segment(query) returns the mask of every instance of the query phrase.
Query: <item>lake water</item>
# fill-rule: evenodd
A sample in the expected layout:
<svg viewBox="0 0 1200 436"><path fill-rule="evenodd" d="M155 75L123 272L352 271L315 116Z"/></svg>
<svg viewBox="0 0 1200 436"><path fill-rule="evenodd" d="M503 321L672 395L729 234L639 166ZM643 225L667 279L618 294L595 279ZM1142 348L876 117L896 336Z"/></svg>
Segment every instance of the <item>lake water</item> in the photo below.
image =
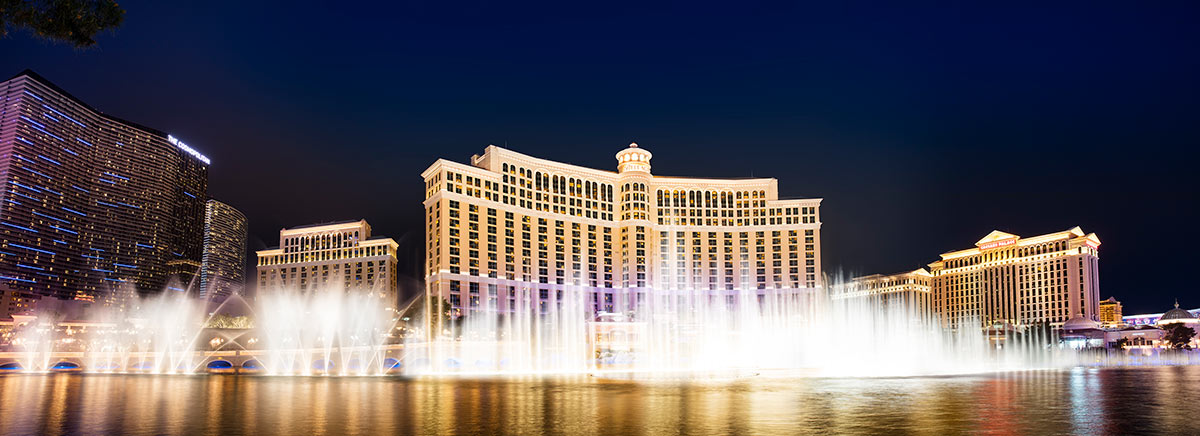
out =
<svg viewBox="0 0 1200 436"><path fill-rule="evenodd" d="M726 380L678 381L633 381L577 377L555 378L464 378L197 376L15 374L0 376L0 434L176 434L183 435L276 434L309 435L375 434L582 434L586 435L759 434L1200 434L1200 366L1050 370L948 377L848 379L748 377Z"/></svg>

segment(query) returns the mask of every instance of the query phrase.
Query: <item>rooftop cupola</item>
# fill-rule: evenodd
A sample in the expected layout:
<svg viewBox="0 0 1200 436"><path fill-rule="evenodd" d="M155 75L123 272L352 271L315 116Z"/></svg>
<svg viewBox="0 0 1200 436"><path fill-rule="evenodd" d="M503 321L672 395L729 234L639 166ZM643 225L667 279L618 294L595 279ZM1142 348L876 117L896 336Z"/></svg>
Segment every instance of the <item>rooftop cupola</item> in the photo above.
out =
<svg viewBox="0 0 1200 436"><path fill-rule="evenodd" d="M652 157L652 153L640 147L635 143L631 143L629 147L617 153L616 158L618 161L618 173L635 172L639 172L650 173L650 161Z"/></svg>

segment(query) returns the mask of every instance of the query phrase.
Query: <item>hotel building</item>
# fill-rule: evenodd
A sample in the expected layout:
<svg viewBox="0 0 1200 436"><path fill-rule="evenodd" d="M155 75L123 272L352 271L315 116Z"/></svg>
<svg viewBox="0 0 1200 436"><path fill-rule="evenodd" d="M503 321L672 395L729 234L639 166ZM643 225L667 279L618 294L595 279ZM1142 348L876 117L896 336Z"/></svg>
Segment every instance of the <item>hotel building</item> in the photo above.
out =
<svg viewBox="0 0 1200 436"><path fill-rule="evenodd" d="M1099 319L1098 251L1100 242L1096 234L1085 234L1078 226L1065 231L1025 238L996 230L977 242L974 248L941 254L941 260L931 263L933 304L943 326L950 328L966 327L967 320L985 326L1004 325L1019 326L1045 323L1058 328L1070 318L1080 315L1094 321Z"/></svg>
<svg viewBox="0 0 1200 436"><path fill-rule="evenodd" d="M170 280L172 272L194 274L201 258L204 209L209 159L168 134L102 113L28 70L0 84L0 289L114 304L115 296L162 291L168 283L190 283L190 279Z"/></svg>
<svg viewBox="0 0 1200 436"><path fill-rule="evenodd" d="M398 305L397 282L397 243L390 238L371 236L371 228L365 220L353 221L303 226L280 230L280 248L257 251L258 295L279 290L299 290L303 292L336 289L374 293L392 310Z"/></svg>
<svg viewBox="0 0 1200 436"><path fill-rule="evenodd" d="M617 172L598 170L533 157L491 145L480 155L473 156L470 165L439 159L421 174L425 182L426 264L425 276L427 296L440 296L460 311L487 310L511 311L519 304L536 305L542 313L561 303L568 292L585 292L589 308L596 312L620 312L634 308L651 288L657 292L702 293L732 301L737 293L750 290L761 293L771 289L814 289L821 286L819 199L780 199L775 178L723 179L652 176L650 151L633 144L616 154Z"/></svg>
<svg viewBox="0 0 1200 436"><path fill-rule="evenodd" d="M834 300L843 300L849 302L870 302L876 309L885 311L897 309L911 313L921 320L934 320L931 288L933 276L925 268L909 272L886 275L876 274L853 278L850 283L833 287L830 297Z"/></svg>
<svg viewBox="0 0 1200 436"><path fill-rule="evenodd" d="M245 215L233 207L219 201L210 199L206 204L204 235L204 246L200 272L199 298L219 302L236 293L243 294L245 282L244 276L247 229L247 221Z"/></svg>
<svg viewBox="0 0 1200 436"><path fill-rule="evenodd" d="M1099 322L1104 326L1109 327L1121 325L1123 316L1121 303L1111 296L1109 299L1104 300L1099 303Z"/></svg>

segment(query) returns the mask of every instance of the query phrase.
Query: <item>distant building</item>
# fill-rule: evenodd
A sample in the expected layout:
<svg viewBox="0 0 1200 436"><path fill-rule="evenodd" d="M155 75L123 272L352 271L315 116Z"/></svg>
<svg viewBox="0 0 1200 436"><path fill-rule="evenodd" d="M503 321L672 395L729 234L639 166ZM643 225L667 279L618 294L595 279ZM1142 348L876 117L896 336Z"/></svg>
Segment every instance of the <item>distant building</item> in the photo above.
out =
<svg viewBox="0 0 1200 436"><path fill-rule="evenodd" d="M364 220L296 227L280 230L280 248L257 251L257 293L291 289L302 291L339 290L370 292L379 296L392 309L397 308L397 243L390 238L372 237L370 225Z"/></svg>
<svg viewBox="0 0 1200 436"><path fill-rule="evenodd" d="M923 320L933 320L931 288L932 275L923 268L910 272L887 275L876 274L854 278L850 283L834 286L830 297L835 300L870 302L877 305L880 310L890 310L898 308L908 312Z"/></svg>
<svg viewBox="0 0 1200 436"><path fill-rule="evenodd" d="M200 261L204 203L207 192L209 159L166 133L102 113L29 70L0 83L0 225L0 290L31 293L110 305L121 299L120 293L159 293L171 280L172 272L187 271L186 264Z"/></svg>
<svg viewBox="0 0 1200 436"><path fill-rule="evenodd" d="M42 296L34 293L14 290L0 290L0 319L10 318L14 315L29 313L34 312L38 303Z"/></svg>
<svg viewBox="0 0 1200 436"><path fill-rule="evenodd" d="M1045 323L1057 327L1079 314L1092 321L1099 319L1098 237L1093 233L1084 233L1078 226L1065 231L1026 238L996 230L977 242L975 247L941 254L941 260L930 264L934 310L945 327L959 328L967 320L986 326L1002 325L1021 326Z"/></svg>
<svg viewBox="0 0 1200 436"><path fill-rule="evenodd" d="M243 213L225 203L209 199L206 205L204 235L204 247L200 272L199 298L219 302L236 293L240 294L244 291L245 283L244 273L247 232L247 220Z"/></svg>
<svg viewBox="0 0 1200 436"><path fill-rule="evenodd" d="M1122 304L1113 297L1110 298L1100 302L1099 307L1099 320L1101 324L1107 327L1116 326L1122 324Z"/></svg>

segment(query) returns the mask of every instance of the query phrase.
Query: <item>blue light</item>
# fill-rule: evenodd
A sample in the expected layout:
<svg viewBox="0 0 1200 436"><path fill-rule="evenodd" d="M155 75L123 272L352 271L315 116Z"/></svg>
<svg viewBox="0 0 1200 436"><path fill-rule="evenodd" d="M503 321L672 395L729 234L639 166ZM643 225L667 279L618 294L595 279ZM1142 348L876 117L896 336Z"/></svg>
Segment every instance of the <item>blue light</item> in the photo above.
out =
<svg viewBox="0 0 1200 436"><path fill-rule="evenodd" d="M131 180L127 177L121 176L117 174L110 172L106 172L103 174L106 174L123 180L127 181Z"/></svg>
<svg viewBox="0 0 1200 436"><path fill-rule="evenodd" d="M85 216L86 217L87 215L81 212L70 209L65 207L61 207L61 209L81 216Z"/></svg>
<svg viewBox="0 0 1200 436"><path fill-rule="evenodd" d="M41 267L34 266L18 263L17 266L22 268L38 270L40 271L44 271L45 269Z"/></svg>
<svg viewBox="0 0 1200 436"><path fill-rule="evenodd" d="M33 128L49 136L64 142L66 141L62 138L45 130L45 129L35 126Z"/></svg>
<svg viewBox="0 0 1200 436"><path fill-rule="evenodd" d="M24 169L36 175L44 177L48 179L53 180L53 178L47 175L34 170L26 167L21 167Z"/></svg>
<svg viewBox="0 0 1200 436"><path fill-rule="evenodd" d="M18 281L30 283L36 283L36 281L32 280L15 277L7 276L0 276L0 279L5 279Z"/></svg>
<svg viewBox="0 0 1200 436"><path fill-rule="evenodd" d="M38 202L42 202L42 200L37 198L32 197L28 195L20 193L20 192L13 191L12 193L19 196Z"/></svg>
<svg viewBox="0 0 1200 436"><path fill-rule="evenodd" d="M46 191L52 193L59 196L63 196L63 193L61 192L55 191L49 188L43 187L41 188L45 190Z"/></svg>
<svg viewBox="0 0 1200 436"><path fill-rule="evenodd" d="M45 214L35 211L31 212L35 215L50 219L61 222L69 224L71 223L70 221L59 218Z"/></svg>
<svg viewBox="0 0 1200 436"><path fill-rule="evenodd" d="M42 115L46 118L47 118L56 122L61 122L60 120L54 117L49 114L43 113Z"/></svg>
<svg viewBox="0 0 1200 436"><path fill-rule="evenodd" d="M58 240L56 239L52 241L55 243L65 245L69 245L66 241Z"/></svg>
<svg viewBox="0 0 1200 436"><path fill-rule="evenodd" d="M107 183L114 185L117 183L114 181L102 178L98 178L99 181Z"/></svg>
<svg viewBox="0 0 1200 436"><path fill-rule="evenodd" d="M135 265L116 263L112 264L116 266L123 267L132 269L136 269L139 268Z"/></svg>
<svg viewBox="0 0 1200 436"><path fill-rule="evenodd" d="M63 147L63 150L75 156L79 156L79 154L70 149Z"/></svg>
<svg viewBox="0 0 1200 436"><path fill-rule="evenodd" d="M125 282L125 280L124 279L120 279L104 278L103 280L107 281L120 282Z"/></svg>
<svg viewBox="0 0 1200 436"><path fill-rule="evenodd" d="M120 206L119 205L102 201L97 200L97 204L104 205L116 208Z"/></svg>
<svg viewBox="0 0 1200 436"><path fill-rule="evenodd" d="M79 142L89 146L94 146L93 144L81 138L76 137L75 139Z"/></svg>
<svg viewBox="0 0 1200 436"><path fill-rule="evenodd" d="M112 270L107 270L99 268L92 268L92 270L101 272L114 273L116 272Z"/></svg>
<svg viewBox="0 0 1200 436"><path fill-rule="evenodd" d="M42 192L40 189L30 186L22 184L18 182L13 181L12 183L17 186L36 192L40 193Z"/></svg>
<svg viewBox="0 0 1200 436"><path fill-rule="evenodd" d="M45 125L43 124L33 120L23 115L22 115L18 117L34 125L35 127L44 129Z"/></svg>
<svg viewBox="0 0 1200 436"><path fill-rule="evenodd" d="M12 247L20 248L32 251L53 255L58 255L54 252L40 249L17 244L10 243L8 245Z"/></svg>
<svg viewBox="0 0 1200 436"><path fill-rule="evenodd" d="M43 108L47 109L65 118L82 127L87 127L86 125L62 113L58 111L53 108L43 104Z"/></svg>
<svg viewBox="0 0 1200 436"><path fill-rule="evenodd" d="M97 248L93 248L89 247L90 250L95 251L103 252L107 250L105 250Z"/></svg>
<svg viewBox="0 0 1200 436"><path fill-rule="evenodd" d="M13 156L21 160L32 164L36 164L36 162L34 161L19 155L15 154L13 154Z"/></svg>
<svg viewBox="0 0 1200 436"><path fill-rule="evenodd" d="M137 247L150 248L156 248L152 245L147 245L139 243L135 243L135 244Z"/></svg>
<svg viewBox="0 0 1200 436"><path fill-rule="evenodd" d="M186 290L182 288L171 286L167 286L168 289L180 292L185 292Z"/></svg>
<svg viewBox="0 0 1200 436"><path fill-rule="evenodd" d="M196 196L186 191L184 191L184 194L192 198L197 198Z"/></svg>
<svg viewBox="0 0 1200 436"><path fill-rule="evenodd" d="M102 258L94 256L86 255L81 255L82 257L92 259L102 260Z"/></svg>
<svg viewBox="0 0 1200 436"><path fill-rule="evenodd" d="M139 206L126 203L122 202L118 202L118 204L133 208L140 209L142 208Z"/></svg>
<svg viewBox="0 0 1200 436"><path fill-rule="evenodd" d="M57 161L41 155L37 155L38 158L45 160L56 165L57 165L61 166L62 164L61 163Z"/></svg>
<svg viewBox="0 0 1200 436"><path fill-rule="evenodd" d="M35 233L39 233L38 231L32 228L20 226L6 222L0 222L0 224L7 226Z"/></svg>
<svg viewBox="0 0 1200 436"><path fill-rule="evenodd" d="M84 188L79 187L75 185L72 185L72 188L79 191L87 193L90 193L90 191Z"/></svg>
<svg viewBox="0 0 1200 436"><path fill-rule="evenodd" d="M29 141L24 138L18 136L16 139L29 145L33 146L36 145Z"/></svg>
<svg viewBox="0 0 1200 436"><path fill-rule="evenodd" d="M35 94L31 93L31 92L26 90L22 90L23 93L32 97L40 101L44 101L43 98L40 97Z"/></svg>
<svg viewBox="0 0 1200 436"><path fill-rule="evenodd" d="M6 201L12 204L17 205L21 205L21 203L11 199L6 199Z"/></svg>

